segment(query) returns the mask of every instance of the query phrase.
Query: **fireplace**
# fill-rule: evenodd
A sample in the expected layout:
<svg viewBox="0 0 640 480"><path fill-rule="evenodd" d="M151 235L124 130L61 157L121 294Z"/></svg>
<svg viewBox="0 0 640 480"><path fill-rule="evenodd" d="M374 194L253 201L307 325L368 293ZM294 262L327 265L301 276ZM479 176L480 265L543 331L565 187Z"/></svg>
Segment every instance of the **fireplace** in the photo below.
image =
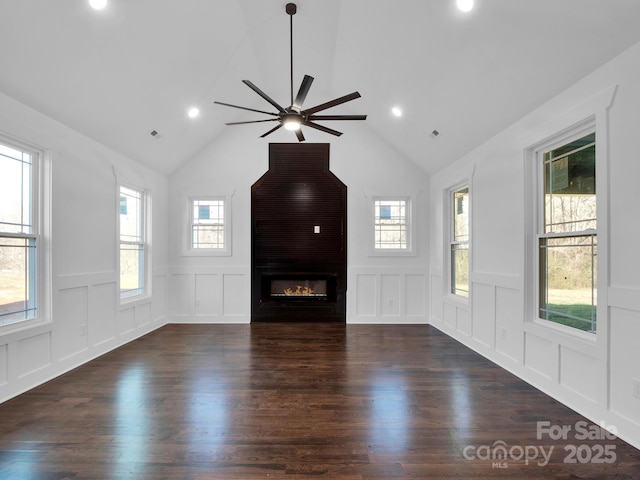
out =
<svg viewBox="0 0 640 480"><path fill-rule="evenodd" d="M346 322L346 187L329 169L329 144L269 144L269 169L252 187L252 322L280 322L285 321Z"/></svg>
<svg viewBox="0 0 640 480"><path fill-rule="evenodd" d="M277 302L288 301L311 302L334 302L336 298L336 293L337 279L336 275L322 274L312 274L297 273L293 274L262 274L261 302Z"/></svg>

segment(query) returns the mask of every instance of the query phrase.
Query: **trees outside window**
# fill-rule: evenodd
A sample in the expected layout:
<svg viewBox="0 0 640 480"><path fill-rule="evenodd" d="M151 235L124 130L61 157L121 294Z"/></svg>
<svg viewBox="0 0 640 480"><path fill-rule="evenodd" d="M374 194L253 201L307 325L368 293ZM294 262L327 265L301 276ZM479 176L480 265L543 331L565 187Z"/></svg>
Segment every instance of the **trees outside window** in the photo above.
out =
<svg viewBox="0 0 640 480"><path fill-rule="evenodd" d="M597 291L596 141L596 133L590 133L574 140L562 142L557 146L543 152L540 156L542 176L539 194L541 217L538 230L538 310L540 318L582 330L595 333L596 329Z"/></svg>

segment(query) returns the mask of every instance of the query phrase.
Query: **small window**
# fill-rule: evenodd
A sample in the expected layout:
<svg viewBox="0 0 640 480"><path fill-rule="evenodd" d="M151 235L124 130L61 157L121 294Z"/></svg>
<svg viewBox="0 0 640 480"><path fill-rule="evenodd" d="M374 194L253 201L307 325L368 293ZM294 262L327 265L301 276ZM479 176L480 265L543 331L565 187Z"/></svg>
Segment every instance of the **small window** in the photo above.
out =
<svg viewBox="0 0 640 480"><path fill-rule="evenodd" d="M410 249L410 238L409 199L376 199L374 202L374 249L378 251L405 251Z"/></svg>
<svg viewBox="0 0 640 480"><path fill-rule="evenodd" d="M450 224L450 293L465 297L469 297L469 239L470 235L469 224L469 215L470 205L469 188L466 186L450 192L451 219Z"/></svg>
<svg viewBox="0 0 640 480"><path fill-rule="evenodd" d="M36 318L39 312L38 291L39 264L37 251L40 247L38 189L39 182L38 153L13 145L0 143L0 325Z"/></svg>
<svg viewBox="0 0 640 480"><path fill-rule="evenodd" d="M215 197L211 196L194 196L187 199L188 234L187 234L185 255L200 256L230 256L231 237L230 232L230 198L226 196Z"/></svg>
<svg viewBox="0 0 640 480"><path fill-rule="evenodd" d="M127 299L145 294L145 271L146 259L145 196L145 192L137 189L121 186L120 191L119 211L120 217L120 293L121 299Z"/></svg>
<svg viewBox="0 0 640 480"><path fill-rule="evenodd" d="M223 199L191 199L192 218L191 227L191 249L213 249L220 250L225 248L225 203Z"/></svg>
<svg viewBox="0 0 640 480"><path fill-rule="evenodd" d="M574 140L561 143L557 147L544 151L541 156L542 179L539 198L542 215L538 233L539 318L594 333L596 329L597 293L596 144L595 132Z"/></svg>

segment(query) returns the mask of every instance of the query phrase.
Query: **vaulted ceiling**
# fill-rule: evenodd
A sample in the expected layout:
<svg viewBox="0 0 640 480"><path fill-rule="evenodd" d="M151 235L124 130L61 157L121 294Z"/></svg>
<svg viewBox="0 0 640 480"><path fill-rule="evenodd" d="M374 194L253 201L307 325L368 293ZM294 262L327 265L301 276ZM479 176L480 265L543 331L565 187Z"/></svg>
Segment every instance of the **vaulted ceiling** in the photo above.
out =
<svg viewBox="0 0 640 480"><path fill-rule="evenodd" d="M312 106L357 90L363 97L324 113L368 113L366 122L325 122L348 136L369 128L400 154L432 173L473 149L505 127L640 40L640 2L636 0L476 0L476 8L466 15L456 9L454 0L297 0L298 12L294 18L294 81L296 89L305 73L316 78L304 106ZM0 91L124 154L168 174L230 128L243 129L248 141L273 142L296 141L294 134L281 129L265 139L257 139L271 124L226 127L223 122L265 118L263 116L212 104L215 100L271 111L271 106L240 82L248 78L284 106L289 105L289 18L285 12L285 0L110 0L106 10L93 11L85 0L21 0L0 2ZM306 129L307 141L341 141L335 137ZM187 118L188 107L199 106L202 114L196 119ZM404 109L402 118L392 116L389 109L396 105Z"/></svg>

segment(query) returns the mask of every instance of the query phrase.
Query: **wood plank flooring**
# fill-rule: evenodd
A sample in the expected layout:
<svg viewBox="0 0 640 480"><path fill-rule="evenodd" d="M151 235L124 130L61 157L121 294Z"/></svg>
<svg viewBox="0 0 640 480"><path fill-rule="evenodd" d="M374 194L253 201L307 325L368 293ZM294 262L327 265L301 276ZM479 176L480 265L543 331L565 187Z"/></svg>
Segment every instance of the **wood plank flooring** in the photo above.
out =
<svg viewBox="0 0 640 480"><path fill-rule="evenodd" d="M227 479L231 480L328 478L337 480L518 478L539 479L640 479L640 452L620 440L576 440L575 435L583 418L430 326L373 326L294 323L290 324L220 325L168 325L0 406L0 479ZM572 428L566 439L553 440L537 431L539 421ZM547 464L544 457L552 449Z"/></svg>

